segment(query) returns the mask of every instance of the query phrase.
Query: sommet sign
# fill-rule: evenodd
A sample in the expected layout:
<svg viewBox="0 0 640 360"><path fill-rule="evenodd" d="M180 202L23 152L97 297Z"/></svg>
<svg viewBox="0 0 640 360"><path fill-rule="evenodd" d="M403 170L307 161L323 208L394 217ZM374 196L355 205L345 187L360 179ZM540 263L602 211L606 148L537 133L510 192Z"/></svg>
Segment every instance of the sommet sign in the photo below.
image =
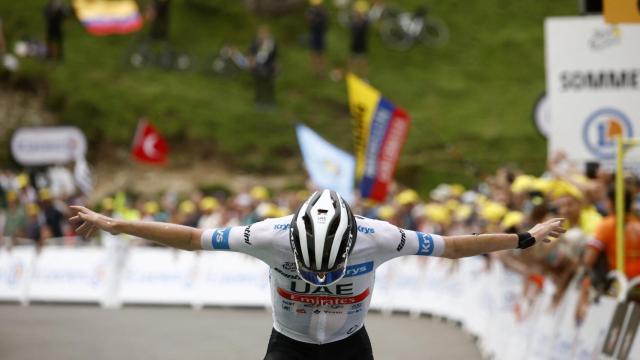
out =
<svg viewBox="0 0 640 360"><path fill-rule="evenodd" d="M22 165L45 165L65 163L74 161L80 157L84 158L87 147L86 139L83 133L77 127L63 126L58 127L28 127L20 128L14 132L11 142L11 148L12 154L15 160Z"/></svg>

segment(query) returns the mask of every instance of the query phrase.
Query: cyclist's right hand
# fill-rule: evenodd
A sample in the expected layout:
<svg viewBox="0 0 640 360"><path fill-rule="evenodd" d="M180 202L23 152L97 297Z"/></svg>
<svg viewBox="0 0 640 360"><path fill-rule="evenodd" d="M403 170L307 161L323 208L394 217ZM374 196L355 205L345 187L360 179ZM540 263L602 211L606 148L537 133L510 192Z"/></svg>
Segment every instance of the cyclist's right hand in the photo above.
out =
<svg viewBox="0 0 640 360"><path fill-rule="evenodd" d="M115 220L107 216L95 212L82 206L70 206L70 208L75 215L70 218L69 220L72 225L76 226L76 233L86 238L89 238L94 235L97 230L103 230L115 235L117 233L115 230Z"/></svg>

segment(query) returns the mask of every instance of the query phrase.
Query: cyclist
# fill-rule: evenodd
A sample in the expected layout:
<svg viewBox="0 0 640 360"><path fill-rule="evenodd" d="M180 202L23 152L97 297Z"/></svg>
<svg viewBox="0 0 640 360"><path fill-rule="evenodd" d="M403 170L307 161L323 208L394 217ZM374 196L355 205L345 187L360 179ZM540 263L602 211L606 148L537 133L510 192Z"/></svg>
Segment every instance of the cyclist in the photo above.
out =
<svg viewBox="0 0 640 360"><path fill-rule="evenodd" d="M258 258L270 266L270 281L273 312L273 328L265 360L314 359L373 359L371 346L364 324L373 289L375 269L381 264L393 258L406 255L417 255L456 258L515 248L525 248L565 232L561 226L562 219L556 218L534 226L528 233L514 234L492 234L445 237L402 229L388 223L354 215L346 202L335 191L323 190L314 193L299 207L295 214L279 218L269 219L246 226L204 230L167 223L116 220L80 206L71 206L76 214L69 220L77 226L78 235L90 237L99 229L115 234L124 233L152 240L165 245L186 250L222 250L242 252Z"/></svg>

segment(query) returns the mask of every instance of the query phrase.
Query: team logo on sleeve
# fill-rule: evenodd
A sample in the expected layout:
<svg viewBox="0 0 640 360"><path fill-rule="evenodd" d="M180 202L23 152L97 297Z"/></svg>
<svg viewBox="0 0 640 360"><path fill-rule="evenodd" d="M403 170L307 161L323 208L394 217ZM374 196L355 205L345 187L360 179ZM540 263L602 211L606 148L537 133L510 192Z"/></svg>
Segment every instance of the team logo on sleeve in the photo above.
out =
<svg viewBox="0 0 640 360"><path fill-rule="evenodd" d="M401 235L400 242L397 247L396 249L399 253L404 247L406 242L406 234L404 230L400 228L399 227L400 237Z"/></svg>
<svg viewBox="0 0 640 360"><path fill-rule="evenodd" d="M367 227L359 225L357 227L357 231L366 235L367 234L373 234L375 233L375 229L371 227Z"/></svg>
<svg viewBox="0 0 640 360"><path fill-rule="evenodd" d="M350 277L362 275L370 272L373 271L373 260L368 262L353 265L347 266L346 271L345 278Z"/></svg>
<svg viewBox="0 0 640 360"><path fill-rule="evenodd" d="M223 229L215 229L213 233L211 238L212 248L220 250L229 250L229 233L231 228L225 228Z"/></svg>
<svg viewBox="0 0 640 360"><path fill-rule="evenodd" d="M244 241L247 245L252 245L251 241L250 243L251 225L249 225L245 227L243 235Z"/></svg>
<svg viewBox="0 0 640 360"><path fill-rule="evenodd" d="M418 237L419 246L416 255L422 255L427 256L432 255L434 248L434 242L432 236L429 234L422 233L420 232L415 232Z"/></svg>

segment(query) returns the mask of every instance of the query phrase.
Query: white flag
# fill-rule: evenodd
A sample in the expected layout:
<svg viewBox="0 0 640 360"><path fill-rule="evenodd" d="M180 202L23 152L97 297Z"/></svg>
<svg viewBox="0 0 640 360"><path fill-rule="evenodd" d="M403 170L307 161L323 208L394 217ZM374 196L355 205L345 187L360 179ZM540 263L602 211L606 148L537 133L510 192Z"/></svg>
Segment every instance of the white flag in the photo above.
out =
<svg viewBox="0 0 640 360"><path fill-rule="evenodd" d="M85 158L83 157L77 157L75 162L74 173L74 177L77 185L80 189L85 195L89 195L93 189L93 182L91 172Z"/></svg>

